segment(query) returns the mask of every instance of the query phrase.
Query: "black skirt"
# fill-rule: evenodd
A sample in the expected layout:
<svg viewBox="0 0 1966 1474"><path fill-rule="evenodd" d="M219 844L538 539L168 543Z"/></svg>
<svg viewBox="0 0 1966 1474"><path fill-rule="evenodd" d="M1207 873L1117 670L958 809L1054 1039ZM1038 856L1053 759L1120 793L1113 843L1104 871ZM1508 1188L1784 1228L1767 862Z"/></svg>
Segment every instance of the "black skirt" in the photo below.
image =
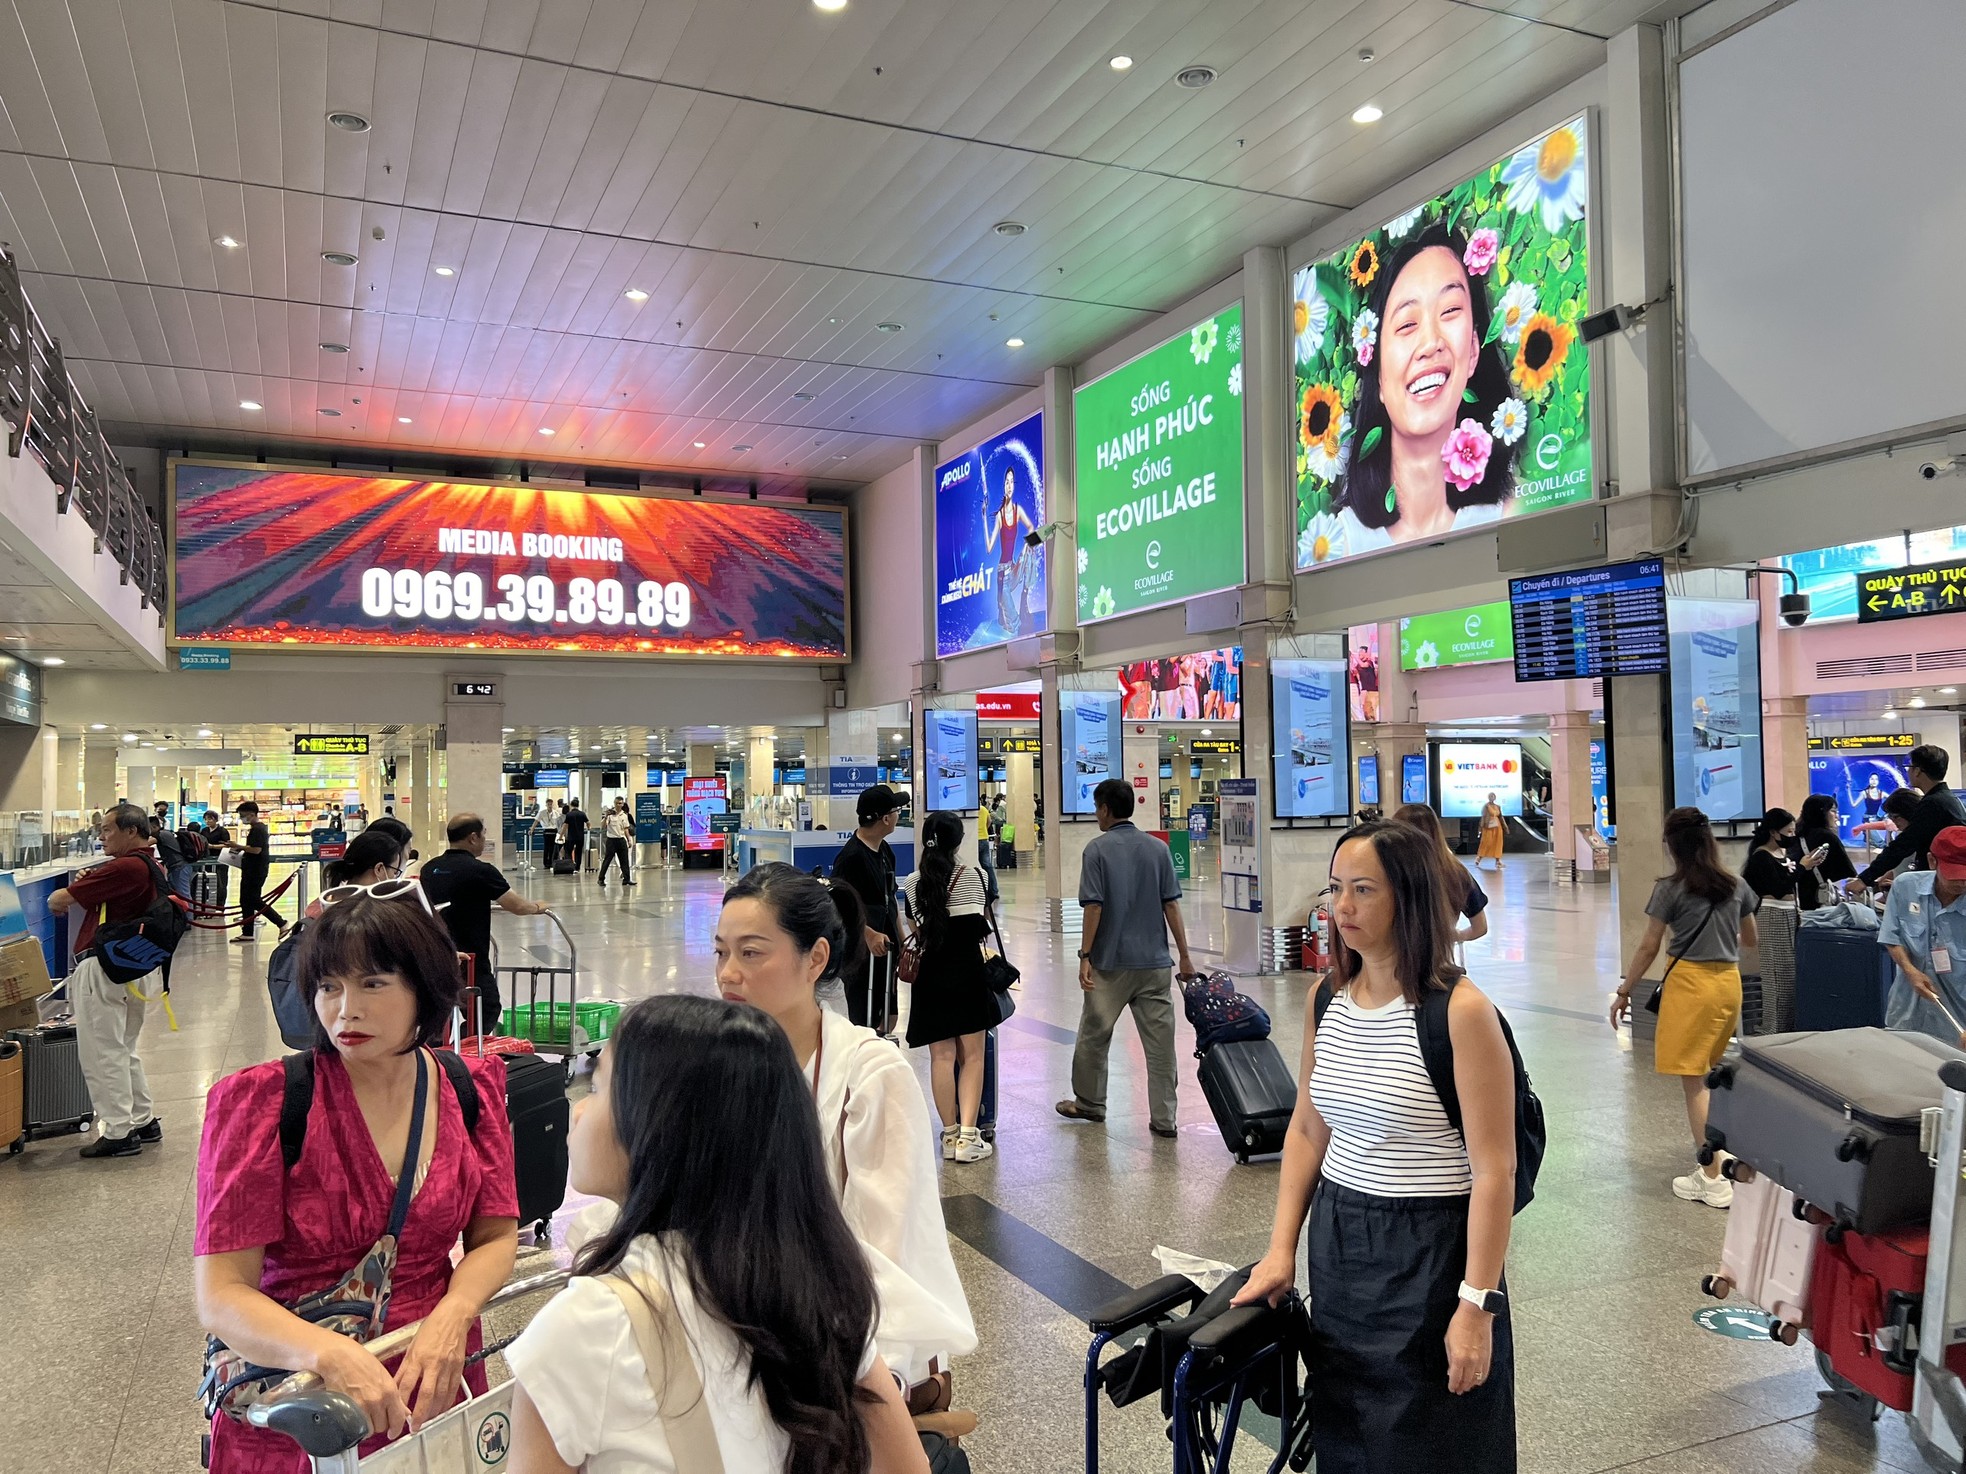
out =
<svg viewBox="0 0 1966 1474"><path fill-rule="evenodd" d="M1380 1198L1325 1181L1317 1188L1309 1217L1307 1252L1313 1343L1310 1384L1319 1474L1514 1474L1517 1469L1512 1328L1507 1310L1494 1318L1492 1362L1484 1385L1458 1397L1449 1392L1445 1333L1459 1305L1458 1288L1465 1272L1468 1198Z"/></svg>
<svg viewBox="0 0 1966 1474"><path fill-rule="evenodd" d="M998 1018L993 992L984 977L982 943L989 934L988 922L981 916L950 917L934 944L925 950L912 992L906 1043L915 1048L995 1028Z"/></svg>

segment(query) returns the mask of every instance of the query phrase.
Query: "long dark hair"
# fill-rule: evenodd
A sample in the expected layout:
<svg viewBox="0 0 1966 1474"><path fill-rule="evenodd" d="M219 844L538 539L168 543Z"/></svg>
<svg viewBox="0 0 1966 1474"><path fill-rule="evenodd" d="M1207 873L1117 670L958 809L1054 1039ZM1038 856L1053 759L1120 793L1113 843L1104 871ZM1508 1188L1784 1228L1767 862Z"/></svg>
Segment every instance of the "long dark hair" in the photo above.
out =
<svg viewBox="0 0 1966 1474"><path fill-rule="evenodd" d="M949 895L965 833L961 817L947 811L937 811L927 816L921 830L922 847L918 865L918 877L914 899L914 917L925 947L936 945L949 919Z"/></svg>
<svg viewBox="0 0 1966 1474"><path fill-rule="evenodd" d="M1798 826L1799 832L1805 835L1817 832L1835 833L1830 816L1837 811L1837 800L1833 795L1811 794L1802 804Z"/></svg>
<svg viewBox="0 0 1966 1474"><path fill-rule="evenodd" d="M1362 525L1379 530L1395 525L1400 517L1397 504L1389 511L1385 502L1392 485L1392 430L1379 389L1381 367L1370 366L1360 372L1356 401L1352 409L1354 452L1338 493L1338 505L1349 507ZM1497 342L1489 342L1491 308L1484 279L1467 276L1477 357L1460 417L1474 419L1487 431L1496 408L1513 395L1507 363ZM1434 248L1450 249L1464 273L1468 240L1460 230L1438 223L1415 236L1395 251L1379 273L1369 305L1379 323L1382 351L1387 303L1400 272L1422 252ZM1465 492L1451 482L1446 483L1446 505L1455 512L1469 506L1501 503L1514 485L1513 463L1516 447L1495 441L1483 477ZM1358 454L1375 429L1378 437L1369 454Z"/></svg>
<svg viewBox="0 0 1966 1474"><path fill-rule="evenodd" d="M381 865L395 866L401 852L401 845L394 833L371 828L363 831L348 843L341 858L327 863L324 867L324 883L329 886L347 883Z"/></svg>
<svg viewBox="0 0 1966 1474"><path fill-rule="evenodd" d="M1663 842L1675 866L1669 878L1690 894L1716 905L1726 902L1737 892L1737 878L1725 868L1707 816L1697 807L1681 807L1671 810L1664 819Z"/></svg>
<svg viewBox="0 0 1966 1474"><path fill-rule="evenodd" d="M1796 822L1796 817L1784 808L1775 807L1767 810L1752 834L1749 847L1750 853L1763 847L1783 829Z"/></svg>
<svg viewBox="0 0 1966 1474"><path fill-rule="evenodd" d="M829 959L820 983L842 979L858 969L865 957L866 912L857 893L848 884L821 879L784 862L769 862L752 868L724 894L724 904L747 898L760 900L772 913L779 927L791 936L802 955L808 954L821 939L829 943Z"/></svg>
<svg viewBox="0 0 1966 1474"><path fill-rule="evenodd" d="M1392 814L1392 822L1408 826L1425 836L1435 848L1443 886L1450 898L1460 896L1463 900L1453 903L1458 911L1460 905L1465 903L1468 877L1448 843L1438 815L1429 805L1413 803L1400 805Z"/></svg>
<svg viewBox="0 0 1966 1474"><path fill-rule="evenodd" d="M784 1032L771 1017L751 1007L692 995L643 998L622 1016L608 1045L612 1074L608 1100L615 1130L629 1162L627 1193L610 1228L580 1251L574 1272L597 1276L618 1269L638 1236L671 1234L685 1245L689 1287L698 1306L728 1327L750 1352L750 1385L762 1391L772 1419L791 1440L787 1474L825 1474L866 1469L871 1453L856 1407L875 1399L858 1388L858 1369L876 1320L875 1288L863 1251L844 1217L825 1168L813 1095ZM735 1169L728 1151L730 1142L744 1142L745 1163Z"/></svg>
<svg viewBox="0 0 1966 1474"><path fill-rule="evenodd" d="M1403 997L1416 1007L1427 989L1451 989L1463 974L1453 960L1454 932L1453 921L1463 894L1450 894L1444 888L1439 845L1407 824L1381 821L1358 825L1345 835L1334 852L1333 861L1349 844L1370 843L1386 874L1394 905L1395 966ZM1340 992L1361 972L1361 958L1333 927L1331 979Z"/></svg>

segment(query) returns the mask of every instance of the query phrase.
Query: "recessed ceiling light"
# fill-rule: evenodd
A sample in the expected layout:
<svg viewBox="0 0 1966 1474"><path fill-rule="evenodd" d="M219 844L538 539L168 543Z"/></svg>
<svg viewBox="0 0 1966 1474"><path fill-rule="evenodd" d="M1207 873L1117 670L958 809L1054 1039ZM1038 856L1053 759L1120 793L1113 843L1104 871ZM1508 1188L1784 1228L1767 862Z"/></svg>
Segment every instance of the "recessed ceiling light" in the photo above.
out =
<svg viewBox="0 0 1966 1474"><path fill-rule="evenodd" d="M748 452L754 448L751 444L745 443L739 443L732 446L732 450L739 453Z"/></svg>
<svg viewBox="0 0 1966 1474"><path fill-rule="evenodd" d="M823 12L834 13L841 12L846 8L848 0L813 0L815 8Z"/></svg>
<svg viewBox="0 0 1966 1474"><path fill-rule="evenodd" d="M1212 735L1212 729L1203 728L1200 734L1204 737Z"/></svg>
<svg viewBox="0 0 1966 1474"><path fill-rule="evenodd" d="M1109 59L1109 67L1116 72L1126 72L1133 66L1133 58L1126 55L1115 55Z"/></svg>
<svg viewBox="0 0 1966 1474"><path fill-rule="evenodd" d="M706 448L706 443L701 441L693 441L693 447L700 450Z"/></svg>
<svg viewBox="0 0 1966 1474"><path fill-rule="evenodd" d="M1952 686L1939 688L1939 694L1949 696L1957 694L1957 688Z"/></svg>
<svg viewBox="0 0 1966 1474"><path fill-rule="evenodd" d="M813 393L804 391L798 391L793 394L792 398L798 402L812 402L816 397Z"/></svg>
<svg viewBox="0 0 1966 1474"><path fill-rule="evenodd" d="M829 317L827 321L829 325L836 325L839 323L840 319L836 317Z"/></svg>
<svg viewBox="0 0 1966 1474"><path fill-rule="evenodd" d="M339 251L330 250L321 252L321 257L324 262L331 265L345 267L355 266L358 262L358 258L355 254Z"/></svg>
<svg viewBox="0 0 1966 1474"><path fill-rule="evenodd" d="M1376 52L1369 46L1360 49L1357 54L1358 61L1362 63L1370 63L1376 58Z"/></svg>
<svg viewBox="0 0 1966 1474"><path fill-rule="evenodd" d="M1375 123L1383 117L1383 110L1376 105L1368 103L1355 110L1351 117L1354 123L1363 125Z"/></svg>
<svg viewBox="0 0 1966 1474"><path fill-rule="evenodd" d="M455 273L455 269L448 266L438 266L434 268L435 274L444 277L452 277Z"/></svg>
<svg viewBox="0 0 1966 1474"><path fill-rule="evenodd" d="M45 667L59 667L65 665L65 660L57 656L47 656L42 659L41 664Z"/></svg>
<svg viewBox="0 0 1966 1474"><path fill-rule="evenodd" d="M99 731L106 730L106 724L98 722L90 724L90 730L95 731Z"/></svg>
<svg viewBox="0 0 1966 1474"><path fill-rule="evenodd" d="M1894 709L1887 707L1881 714L1882 719L1889 720L1896 718L1896 713Z"/></svg>
<svg viewBox="0 0 1966 1474"><path fill-rule="evenodd" d="M553 428L541 427L538 432L541 436L552 436L556 433Z"/></svg>
<svg viewBox="0 0 1966 1474"><path fill-rule="evenodd" d="M648 300L649 293L638 288L631 288L626 291L624 295L629 300L639 303Z"/></svg>
<svg viewBox="0 0 1966 1474"><path fill-rule="evenodd" d="M133 733L123 733L122 740L126 743L135 744L138 740L137 735Z"/></svg>
<svg viewBox="0 0 1966 1474"><path fill-rule="evenodd" d="M397 423L407 425L412 423L412 418L407 416L398 416Z"/></svg>
<svg viewBox="0 0 1966 1474"><path fill-rule="evenodd" d="M211 738L214 734L212 729L204 728L199 728L197 735L201 738Z"/></svg>
<svg viewBox="0 0 1966 1474"><path fill-rule="evenodd" d="M327 114L327 121L333 127L341 131L359 134L370 130L371 125L368 119L360 114L344 111L335 111Z"/></svg>
<svg viewBox="0 0 1966 1474"><path fill-rule="evenodd" d="M258 411L262 409L261 403L253 400L241 400L239 406L242 410L251 411Z"/></svg>
<svg viewBox="0 0 1966 1474"><path fill-rule="evenodd" d="M1914 709L1923 709L1926 703L1922 696L1914 696L1907 704Z"/></svg>
<svg viewBox="0 0 1966 1474"><path fill-rule="evenodd" d="M1027 232L1027 227L1024 223L1013 220L1006 220L996 223L993 227L993 232L1000 237L1012 238L1021 236Z"/></svg>
<svg viewBox="0 0 1966 1474"><path fill-rule="evenodd" d="M215 239L215 244L229 250L240 248L241 242L229 235L221 235Z"/></svg>
<svg viewBox="0 0 1966 1474"><path fill-rule="evenodd" d="M1211 84L1217 79L1218 73L1214 68L1204 65L1196 65L1185 68L1178 73L1175 79L1177 85L1185 89L1198 90Z"/></svg>
<svg viewBox="0 0 1966 1474"><path fill-rule="evenodd" d="M1006 346L1013 349L1021 348L1025 346L1025 341L1020 337L1012 337L1006 340Z"/></svg>
<svg viewBox="0 0 1966 1474"><path fill-rule="evenodd" d="M342 412L338 409L330 408L318 408L317 414L324 417L341 417Z"/></svg>
<svg viewBox="0 0 1966 1474"><path fill-rule="evenodd" d="M318 345L322 351L332 354L345 354L349 352L348 344L324 341Z"/></svg>
<svg viewBox="0 0 1966 1474"><path fill-rule="evenodd" d="M502 734L511 734L516 730L511 727L502 727Z"/></svg>
<svg viewBox="0 0 1966 1474"><path fill-rule="evenodd" d="M877 331L886 334L897 334L904 330L905 325L898 322L882 322L877 324Z"/></svg>
<svg viewBox="0 0 1966 1474"><path fill-rule="evenodd" d="M847 453L838 453L833 456L834 460L838 461L848 459L849 457Z"/></svg>

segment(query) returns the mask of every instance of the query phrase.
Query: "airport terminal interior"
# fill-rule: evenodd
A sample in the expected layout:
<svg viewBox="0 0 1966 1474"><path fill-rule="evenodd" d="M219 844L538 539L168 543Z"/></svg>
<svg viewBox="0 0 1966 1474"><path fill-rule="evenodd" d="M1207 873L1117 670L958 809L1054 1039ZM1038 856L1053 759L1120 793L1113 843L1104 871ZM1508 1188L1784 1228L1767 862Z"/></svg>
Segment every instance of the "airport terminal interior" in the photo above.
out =
<svg viewBox="0 0 1966 1474"><path fill-rule="evenodd" d="M568 1179L619 1029L645 998L736 996L717 954L726 892L763 864L886 886L937 861L978 868L997 930L955 913L905 982L899 946L827 983L811 1083L825 1152L848 1153L847 1102L827 1121L824 1040L853 1037L904 1062L905 1155L914 1173L908 1253L873 1246L877 1348L895 1375L875 1470L1374 1474L1960 1470L1966 1434L1966 1033L1951 976L1966 659L1966 309L1951 270L1966 221L1966 8L1943 0L183 0L0 0L0 1143L0 1233L14 1252L0 1315L0 1468L86 1474L581 1467L530 1374L602 1204ZM206 1403L207 1335L331 1285L256 1263L222 1295L213 1198L289 1129L222 1080L282 1058L311 1059L316 1127L367 1089L366 1035L322 1033L310 943L395 901L503 1003L447 992L436 1031L511 1100L520 1216L514 1294L485 1308L488 1393L384 1450L338 1372L271 1363L257 1413ZM1501 1217L1488 1141L1433 1084L1429 1010L1361 1078L1415 1070L1470 1207L1434 1291L1336 1227L1371 1209L1339 1116L1285 1303L1183 1361L1167 1310L1093 1339L1125 1296L1172 1274L1190 1303L1268 1254L1277 1200L1323 1119L1299 1072L1326 975L1377 979L1347 835L1382 822L1374 853L1437 827L1424 879L1471 923L1442 953L1500 1010L1547 1126L1539 1169L1517 1124L1517 1204L1493 1286L1469 1281ZM1830 1091L1769 1063L1796 1095L1753 1129L1744 1087L1772 1036L1892 1063ZM1320 1308L1315 1255L1388 1276L1363 1324ZM294 1205L366 1164L320 1147L259 1166ZM730 1428L753 1394L703 1376L727 1469L787 1467ZM1087 1084L1085 1026L1144 971L1152 984L1112 1031L1106 1100ZM1678 886L1690 822L1759 919ZM908 1363L891 1272L963 1334ZM457 872L459 846L510 883L482 942ZM665 1403L659 1458L592 1452L592 1470L691 1468ZM1459 1334L1476 1334L1496 1385L1446 1391ZM1866 1194L1856 1209L1804 1179L1805 1138ZM1114 877L1147 855L1186 937ZM1670 1068L1697 987L1713 1052ZM981 1053L950 1043L958 948ZM156 901L111 888L132 853L161 864ZM1379 1172L1419 1138L1375 1103ZM462 1219L443 1241L462 1284L484 1251ZM252 1420L351 1429L337 1453ZM734 1133L710 1155L741 1176L755 1151Z"/></svg>

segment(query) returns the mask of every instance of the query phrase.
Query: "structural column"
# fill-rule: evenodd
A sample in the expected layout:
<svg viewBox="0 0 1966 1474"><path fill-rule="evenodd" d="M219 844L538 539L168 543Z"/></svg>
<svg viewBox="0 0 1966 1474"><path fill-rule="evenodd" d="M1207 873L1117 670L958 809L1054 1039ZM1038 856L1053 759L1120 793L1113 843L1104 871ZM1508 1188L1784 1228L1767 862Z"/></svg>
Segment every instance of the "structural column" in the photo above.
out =
<svg viewBox="0 0 1966 1474"><path fill-rule="evenodd" d="M486 847L483 858L497 866L506 858L503 819L504 786L502 721L504 703L497 697L451 697L445 701L446 802L442 813L432 803L427 817L418 814L418 827L431 836L432 851L446 847L445 830L451 815L475 812L485 823ZM497 691L497 681L487 682ZM447 689L456 689L447 680Z"/></svg>
<svg viewBox="0 0 1966 1474"><path fill-rule="evenodd" d="M117 771L118 750L111 742L85 746L82 764L82 807L85 815L98 809L106 809L119 798Z"/></svg>
<svg viewBox="0 0 1966 1474"><path fill-rule="evenodd" d="M1577 829L1593 827L1595 820L1590 768L1590 722L1588 713L1567 711L1551 713L1549 735L1551 755L1551 851L1560 878L1573 874L1570 868L1588 859L1588 854L1579 845Z"/></svg>
<svg viewBox="0 0 1966 1474"><path fill-rule="evenodd" d="M407 793L399 787L398 818L410 825L414 845L425 855L433 854L441 847L435 844L436 832L430 819L435 810L431 748L427 742L416 742L410 750L410 781Z"/></svg>
<svg viewBox="0 0 1966 1474"><path fill-rule="evenodd" d="M747 748L747 770L746 775L747 801L746 823L756 823L761 827L773 827L772 800L775 795L776 765L776 747L775 736L750 738Z"/></svg>
<svg viewBox="0 0 1966 1474"><path fill-rule="evenodd" d="M1648 926L1644 911L1650 892L1649 877L1670 873L1671 867L1664 848L1663 829L1670 779L1666 750L1666 678L1660 675L1608 678L1606 688L1613 816L1617 831L1618 898L1621 946L1617 967L1621 970ZM1638 1009L1633 1015L1635 1035L1650 1037L1654 1016ZM1663 950L1650 975L1659 976L1665 964Z"/></svg>
<svg viewBox="0 0 1966 1474"><path fill-rule="evenodd" d="M1785 807L1796 813L1811 791L1808 763L1808 705L1806 697L1781 696L1765 698L1762 703L1762 724L1764 756L1765 807Z"/></svg>

